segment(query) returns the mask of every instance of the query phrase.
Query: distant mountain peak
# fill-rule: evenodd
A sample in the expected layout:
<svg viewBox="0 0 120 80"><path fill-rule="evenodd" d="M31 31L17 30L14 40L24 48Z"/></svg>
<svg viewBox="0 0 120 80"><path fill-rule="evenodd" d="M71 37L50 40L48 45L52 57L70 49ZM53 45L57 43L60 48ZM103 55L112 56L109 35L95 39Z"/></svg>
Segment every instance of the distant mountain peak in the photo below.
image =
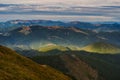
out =
<svg viewBox="0 0 120 80"><path fill-rule="evenodd" d="M31 33L32 32L30 27L28 26L22 27L22 30L19 31L19 32L24 34L27 35Z"/></svg>

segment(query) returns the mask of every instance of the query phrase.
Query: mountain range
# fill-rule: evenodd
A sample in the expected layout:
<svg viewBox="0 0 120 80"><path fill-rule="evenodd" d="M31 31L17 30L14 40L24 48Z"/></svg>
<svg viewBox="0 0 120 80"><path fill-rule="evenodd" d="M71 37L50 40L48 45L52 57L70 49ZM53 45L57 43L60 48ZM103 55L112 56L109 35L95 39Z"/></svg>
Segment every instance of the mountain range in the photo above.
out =
<svg viewBox="0 0 120 80"><path fill-rule="evenodd" d="M97 32L90 30L82 29L74 27L68 27L52 26L51 27L45 26L25 26L27 27L22 27L6 32L8 33L2 34L0 35L0 39L1 43L0 44L3 45L13 48L17 48L16 47L23 49L28 49L41 50L39 49L45 47L43 46L52 45L50 44L66 47L70 47L68 48L73 49L77 50L86 46L90 44L98 42L102 42L110 44L113 44L119 47L120 47L120 41L119 43L120 37L120 32Z"/></svg>
<svg viewBox="0 0 120 80"><path fill-rule="evenodd" d="M107 32L119 31L120 27L120 23L113 22L109 23L96 23L82 22L78 21L66 22L59 21L45 20L9 20L11 21L1 22L0 23L0 32L7 32L9 29L9 31L17 28L23 26L39 25L44 26L56 26L71 27L75 27L83 29L87 29L92 30L99 32L101 31L104 32L102 31Z"/></svg>
<svg viewBox="0 0 120 80"><path fill-rule="evenodd" d="M0 80L10 80L8 79L14 80L18 79L19 80L119 80L120 78L119 74L120 68L120 24L118 23L92 23L75 21L71 22L52 21L48 20L11 20L13 21L1 22L0 25L0 46L0 59ZM7 47L2 47L5 46Z"/></svg>

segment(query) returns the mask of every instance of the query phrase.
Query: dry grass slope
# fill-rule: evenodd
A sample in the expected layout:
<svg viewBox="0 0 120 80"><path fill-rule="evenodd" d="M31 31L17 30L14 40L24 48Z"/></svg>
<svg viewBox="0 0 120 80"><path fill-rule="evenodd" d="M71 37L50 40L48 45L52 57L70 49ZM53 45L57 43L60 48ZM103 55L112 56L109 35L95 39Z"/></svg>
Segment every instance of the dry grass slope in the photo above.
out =
<svg viewBox="0 0 120 80"><path fill-rule="evenodd" d="M40 65L26 58L21 56L15 52L8 48L1 46L0 47L0 80L71 80L71 79L60 72L48 66L46 66Z"/></svg>

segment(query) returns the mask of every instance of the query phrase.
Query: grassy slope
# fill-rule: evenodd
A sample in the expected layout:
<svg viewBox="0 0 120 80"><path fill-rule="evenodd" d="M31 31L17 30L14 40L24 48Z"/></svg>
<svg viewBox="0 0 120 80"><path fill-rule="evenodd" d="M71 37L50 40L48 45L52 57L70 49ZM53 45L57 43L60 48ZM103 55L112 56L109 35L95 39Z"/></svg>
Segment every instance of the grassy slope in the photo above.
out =
<svg viewBox="0 0 120 80"><path fill-rule="evenodd" d="M69 49L67 48L62 46L56 45L49 45L42 47L38 50L42 52L47 52L53 50L54 50L67 51Z"/></svg>
<svg viewBox="0 0 120 80"><path fill-rule="evenodd" d="M70 80L70 78L62 74L61 72L57 71L54 69L48 66L44 65L40 65L28 59L17 54L15 53L17 52L12 51L12 50L2 46L0 46L0 80Z"/></svg>
<svg viewBox="0 0 120 80"><path fill-rule="evenodd" d="M111 54L120 53L120 48L118 48L118 47L111 44L104 43L100 42L96 42L98 43L91 44L83 48L83 50L90 52L93 52L105 54L107 53Z"/></svg>

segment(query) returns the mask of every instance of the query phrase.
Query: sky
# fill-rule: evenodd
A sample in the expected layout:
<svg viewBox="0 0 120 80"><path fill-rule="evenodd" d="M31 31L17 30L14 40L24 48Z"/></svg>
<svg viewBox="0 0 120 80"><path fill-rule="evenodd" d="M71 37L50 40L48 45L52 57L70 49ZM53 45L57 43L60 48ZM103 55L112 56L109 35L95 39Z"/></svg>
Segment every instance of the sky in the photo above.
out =
<svg viewBox="0 0 120 80"><path fill-rule="evenodd" d="M85 21L89 22L106 21L113 21L120 22L120 0L18 0L0 0L0 21L14 20L17 19L23 19L27 20L28 19L46 19L54 20L71 21Z"/></svg>

